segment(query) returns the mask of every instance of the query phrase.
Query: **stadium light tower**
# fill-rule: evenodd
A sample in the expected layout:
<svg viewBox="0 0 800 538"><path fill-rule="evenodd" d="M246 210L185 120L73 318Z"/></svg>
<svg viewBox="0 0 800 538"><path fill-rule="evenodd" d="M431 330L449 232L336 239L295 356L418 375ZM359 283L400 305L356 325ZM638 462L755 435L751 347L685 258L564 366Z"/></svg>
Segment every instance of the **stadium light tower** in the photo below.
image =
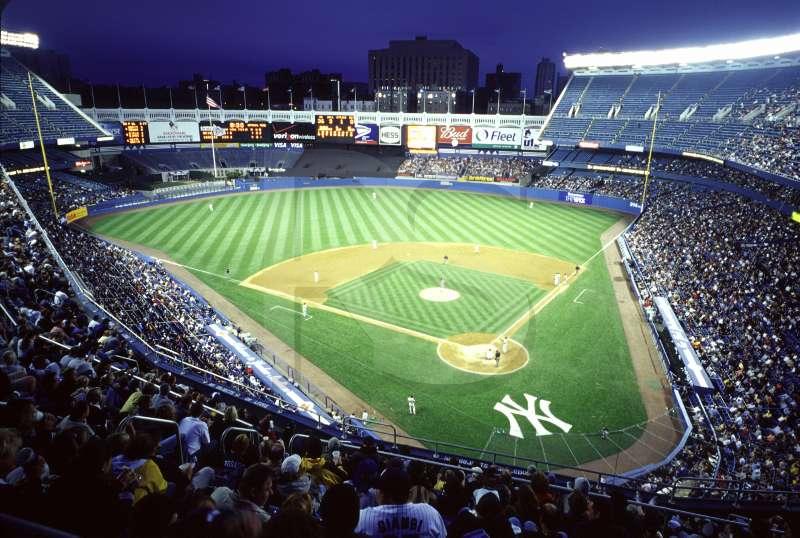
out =
<svg viewBox="0 0 800 538"><path fill-rule="evenodd" d="M288 89L289 97L289 104L290 110L293 110L293 89L291 88Z"/></svg>
<svg viewBox="0 0 800 538"><path fill-rule="evenodd" d="M500 112L500 101L501 93L500 88L498 88L494 90L497 95L497 113L499 116Z"/></svg>
<svg viewBox="0 0 800 538"><path fill-rule="evenodd" d="M268 86L267 86L261 91L266 92L267 96L267 102L268 110L272 110L271 109L270 90Z"/></svg>
<svg viewBox="0 0 800 538"><path fill-rule="evenodd" d="M549 114L551 110L552 106L552 102L553 90L551 89L547 89L543 91L543 93L548 95L549 96L548 113Z"/></svg>
<svg viewBox="0 0 800 538"><path fill-rule="evenodd" d="M526 102L527 94L527 90L526 88L521 91L521 92L523 95L523 102L522 115L525 116Z"/></svg>
<svg viewBox="0 0 800 538"><path fill-rule="evenodd" d="M354 111L357 112L358 110L357 90L356 86L355 88L354 86L351 90L354 96Z"/></svg>
<svg viewBox="0 0 800 538"><path fill-rule="evenodd" d="M471 114L475 115L475 90L474 88L470 90L470 92L472 95L472 101Z"/></svg>
<svg viewBox="0 0 800 538"><path fill-rule="evenodd" d="M337 111L341 111L340 85L341 80L331 78L330 80L331 82L335 82L337 87Z"/></svg>
<svg viewBox="0 0 800 538"><path fill-rule="evenodd" d="M313 93L313 88L311 87L309 87L308 92L310 96L311 100L312 111L315 110L315 103Z"/></svg>

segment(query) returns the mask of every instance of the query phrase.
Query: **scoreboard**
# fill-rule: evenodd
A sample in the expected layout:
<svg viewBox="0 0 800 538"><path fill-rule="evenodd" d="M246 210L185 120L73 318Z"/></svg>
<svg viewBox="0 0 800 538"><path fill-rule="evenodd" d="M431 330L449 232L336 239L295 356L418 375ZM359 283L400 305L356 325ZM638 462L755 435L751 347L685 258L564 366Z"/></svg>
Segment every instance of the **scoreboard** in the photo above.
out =
<svg viewBox="0 0 800 538"><path fill-rule="evenodd" d="M214 142L239 142L243 143L254 142L259 143L272 141L272 130L266 121L247 122L234 120L226 122L215 122L213 128L215 133ZM206 122L200 126L200 137L202 142L210 142L212 138L212 130Z"/></svg>
<svg viewBox="0 0 800 538"><path fill-rule="evenodd" d="M316 137L318 141L323 141L345 143L353 143L356 135L356 130L355 117L352 115L336 114L316 115Z"/></svg>
<svg viewBox="0 0 800 538"><path fill-rule="evenodd" d="M124 144L130 146L143 146L148 143L148 129L146 121L122 121L122 132Z"/></svg>

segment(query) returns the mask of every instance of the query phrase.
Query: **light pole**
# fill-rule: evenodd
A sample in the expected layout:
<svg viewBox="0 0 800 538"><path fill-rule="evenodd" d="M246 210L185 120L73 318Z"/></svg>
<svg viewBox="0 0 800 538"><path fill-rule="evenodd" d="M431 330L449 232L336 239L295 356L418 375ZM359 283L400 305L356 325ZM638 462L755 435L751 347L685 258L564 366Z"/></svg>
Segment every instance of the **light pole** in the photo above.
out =
<svg viewBox="0 0 800 538"><path fill-rule="evenodd" d="M290 110L293 110L293 89L291 88L288 89L289 97L289 104Z"/></svg>
<svg viewBox="0 0 800 538"><path fill-rule="evenodd" d="M376 94L377 100L377 112L380 113L380 101L383 95L380 91Z"/></svg>
<svg viewBox="0 0 800 538"><path fill-rule="evenodd" d="M499 88L495 89L495 91L497 94L497 113L499 116L500 112L500 93L501 93Z"/></svg>
<svg viewBox="0 0 800 538"><path fill-rule="evenodd" d="M192 90L194 94L195 106L196 109L199 109L197 94L196 85L191 85L187 88Z"/></svg>
<svg viewBox="0 0 800 538"><path fill-rule="evenodd" d="M451 98L454 100L456 96L456 92L452 92L448 94L448 114L452 113L451 112Z"/></svg>
<svg viewBox="0 0 800 538"><path fill-rule="evenodd" d="M270 94L270 90L268 86L267 86L261 91L266 92L267 96L267 100L268 110L271 110L271 103Z"/></svg>
<svg viewBox="0 0 800 538"><path fill-rule="evenodd" d="M521 93L523 94L523 104L522 115L525 116L526 101L527 95L527 89L523 89Z"/></svg>
<svg viewBox="0 0 800 538"><path fill-rule="evenodd" d="M311 99L311 106L312 106L311 110L314 111L315 109L315 105L313 93L313 88L310 87L308 91L310 95Z"/></svg>
<svg viewBox="0 0 800 538"><path fill-rule="evenodd" d="M551 89L547 89L543 91L543 93L548 95L549 97L548 114L550 113L552 106L552 100L553 92Z"/></svg>
<svg viewBox="0 0 800 538"><path fill-rule="evenodd" d="M472 103L471 114L474 115L475 113L475 89L471 89L470 92L472 95Z"/></svg>
<svg viewBox="0 0 800 538"><path fill-rule="evenodd" d="M356 86L355 88L354 86L351 90L351 91L354 95L354 111L358 111L357 89Z"/></svg>
<svg viewBox="0 0 800 538"><path fill-rule="evenodd" d="M340 80L331 78L333 79L330 79L331 82L336 82L337 90L337 111L341 111L340 87Z"/></svg>

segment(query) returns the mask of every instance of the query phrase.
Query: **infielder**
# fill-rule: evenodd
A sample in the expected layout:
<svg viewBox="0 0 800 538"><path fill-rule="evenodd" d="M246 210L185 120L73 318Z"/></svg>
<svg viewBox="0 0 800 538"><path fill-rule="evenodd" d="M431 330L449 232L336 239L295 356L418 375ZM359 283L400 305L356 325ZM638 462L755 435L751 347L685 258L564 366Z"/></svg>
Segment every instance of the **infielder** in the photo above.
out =
<svg viewBox="0 0 800 538"><path fill-rule="evenodd" d="M306 302L303 302L302 305L302 314L303 318L307 318L308 316L308 306Z"/></svg>
<svg viewBox="0 0 800 538"><path fill-rule="evenodd" d="M506 336L503 338L502 347L502 353L504 354L508 353L509 347L509 338L510 337Z"/></svg>
<svg viewBox="0 0 800 538"><path fill-rule="evenodd" d="M492 345L487 348L486 355L486 360L493 360L494 358L494 353Z"/></svg>
<svg viewBox="0 0 800 538"><path fill-rule="evenodd" d="M496 367L499 367L499 363L501 355L501 354L500 350L497 350L496 349L494 358Z"/></svg>
<svg viewBox="0 0 800 538"><path fill-rule="evenodd" d="M413 394L407 398L409 414L414 415L416 415L416 409L415 405L416 401L413 395Z"/></svg>

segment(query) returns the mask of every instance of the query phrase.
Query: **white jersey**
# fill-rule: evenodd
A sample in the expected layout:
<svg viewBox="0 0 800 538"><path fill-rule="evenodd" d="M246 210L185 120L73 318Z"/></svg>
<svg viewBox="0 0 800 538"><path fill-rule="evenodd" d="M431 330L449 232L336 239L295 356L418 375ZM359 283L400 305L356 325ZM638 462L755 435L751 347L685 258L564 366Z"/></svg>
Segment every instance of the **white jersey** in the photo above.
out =
<svg viewBox="0 0 800 538"><path fill-rule="evenodd" d="M415 403L416 402L414 397L410 396L407 399L408 403L409 413L412 414L416 414Z"/></svg>
<svg viewBox="0 0 800 538"><path fill-rule="evenodd" d="M428 537L435 538L447 536L446 527L441 515L430 505L422 503L409 503L401 505L387 505L365 508L360 511L359 522L354 532L365 536L385 538L418 538Z"/></svg>
<svg viewBox="0 0 800 538"><path fill-rule="evenodd" d="M509 346L509 341L508 337L506 337L503 339L502 348L502 353L505 354L508 352Z"/></svg>

